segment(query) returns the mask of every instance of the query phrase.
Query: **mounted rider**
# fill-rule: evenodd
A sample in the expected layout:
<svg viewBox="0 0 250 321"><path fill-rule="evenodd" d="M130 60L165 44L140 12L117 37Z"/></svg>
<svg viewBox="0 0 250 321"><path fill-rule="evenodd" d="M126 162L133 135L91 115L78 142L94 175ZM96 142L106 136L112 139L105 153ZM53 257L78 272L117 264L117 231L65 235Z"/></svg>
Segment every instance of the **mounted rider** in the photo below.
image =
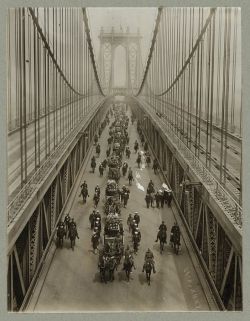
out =
<svg viewBox="0 0 250 321"><path fill-rule="evenodd" d="M164 221L163 220L160 226L159 225L159 230L157 234L157 239L154 241L157 242L160 238L160 233L165 233L166 237L167 235L167 226L166 226ZM166 243L166 239L165 237L164 243Z"/></svg>
<svg viewBox="0 0 250 321"><path fill-rule="evenodd" d="M129 257L130 256L132 256L132 252L133 253L128 244L125 250L124 255L125 259Z"/></svg>
<svg viewBox="0 0 250 321"><path fill-rule="evenodd" d="M170 240L170 242L173 242L174 235L178 235L176 236L180 237L180 229L177 223L178 222L175 222L171 229Z"/></svg>
<svg viewBox="0 0 250 321"><path fill-rule="evenodd" d="M86 182L86 180L84 180L84 182L80 185L81 189L85 189L88 190L88 186Z"/></svg>
<svg viewBox="0 0 250 321"><path fill-rule="evenodd" d="M154 256L151 250L150 251L149 247L145 254L144 261L145 259L145 262L149 261L151 263L153 270L154 273L156 273L155 267Z"/></svg>
<svg viewBox="0 0 250 321"><path fill-rule="evenodd" d="M95 193L99 196L97 197L100 197L100 189L99 185L96 185L95 189Z"/></svg>
<svg viewBox="0 0 250 321"><path fill-rule="evenodd" d="M127 262L130 262L131 264L131 266L133 266L135 270L133 255L132 256L132 251L130 249L128 244L124 254L124 259L123 270L125 270L125 266Z"/></svg>

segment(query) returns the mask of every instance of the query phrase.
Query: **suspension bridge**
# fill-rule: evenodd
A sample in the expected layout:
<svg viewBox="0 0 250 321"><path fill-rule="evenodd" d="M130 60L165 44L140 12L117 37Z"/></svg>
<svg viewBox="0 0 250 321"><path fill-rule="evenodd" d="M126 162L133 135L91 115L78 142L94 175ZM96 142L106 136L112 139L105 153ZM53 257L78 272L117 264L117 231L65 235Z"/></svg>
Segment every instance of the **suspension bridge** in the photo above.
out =
<svg viewBox="0 0 250 321"><path fill-rule="evenodd" d="M236 8L159 8L147 59L143 61L141 51L143 36L140 31L101 29L99 34L100 50L96 57L88 16L88 8L17 8L8 10L7 42L8 175L7 239L8 243L8 311L70 311L217 310L242 310L242 137L240 53L240 11ZM133 272L133 278L128 284L123 278L123 272L119 271L113 283L103 284L99 280L96 256L91 251L91 233L88 220L93 207L91 197L84 206L78 196L81 183L86 179L91 194L96 184L101 185L101 198L104 194L107 178L89 172L94 139L107 113L117 103L126 105L128 117L133 116L140 125L153 157L158 161L160 172L156 176L151 168L147 168L143 157L142 169L137 169L133 152L129 164L135 172L135 181L131 187L130 199L127 208L121 211L124 222L130 212L138 211L141 216L142 243L134 264L139 268ZM179 255L175 256L169 247L162 256L154 242L159 225L163 219L169 228L176 220L181 229L182 247ZM79 237L74 252L67 248L57 249L55 244L57 224L68 212L77 222ZM165 182L174 193L171 208L147 208L144 200L146 185L151 178L158 187ZM114 79L114 60L117 46L123 46L125 53L125 86L116 86ZM156 271L149 288L144 282L141 271L145 251L149 247L154 251ZM106 157L108 127L100 135L101 150L100 161ZM130 145L140 140L135 125L129 124ZM125 243L130 243L130 236L125 228ZM126 179L121 177L120 184L129 185Z"/></svg>

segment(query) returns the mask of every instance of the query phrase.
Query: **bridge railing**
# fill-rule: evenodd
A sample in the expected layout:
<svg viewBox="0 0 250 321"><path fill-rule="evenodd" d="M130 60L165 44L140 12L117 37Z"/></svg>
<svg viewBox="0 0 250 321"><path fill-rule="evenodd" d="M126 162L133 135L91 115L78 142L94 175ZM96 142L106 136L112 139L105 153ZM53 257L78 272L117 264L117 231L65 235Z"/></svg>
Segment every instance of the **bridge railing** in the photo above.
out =
<svg viewBox="0 0 250 321"><path fill-rule="evenodd" d="M19 213L25 205L32 197L37 192L42 181L44 181L49 174L51 169L55 167L60 158L68 147L74 140L81 130L84 124L86 124L94 114L99 106L103 103L104 97L102 101L98 99L94 106L89 111L79 122L77 126L71 131L48 158L44 162L41 166L30 179L23 187L16 196L9 204L7 210L8 215L7 218L8 226L13 222Z"/></svg>
<svg viewBox="0 0 250 321"><path fill-rule="evenodd" d="M189 167L193 169L196 173L200 180L207 190L215 199L225 214L233 224L237 230L242 231L242 208L232 197L219 182L209 171L205 166L194 154L176 134L166 124L163 120L157 117L157 124L162 130L169 138L175 147L177 151L181 154L186 161ZM142 102L141 103L151 117L155 119L155 114L147 103L143 102L137 98L137 101Z"/></svg>

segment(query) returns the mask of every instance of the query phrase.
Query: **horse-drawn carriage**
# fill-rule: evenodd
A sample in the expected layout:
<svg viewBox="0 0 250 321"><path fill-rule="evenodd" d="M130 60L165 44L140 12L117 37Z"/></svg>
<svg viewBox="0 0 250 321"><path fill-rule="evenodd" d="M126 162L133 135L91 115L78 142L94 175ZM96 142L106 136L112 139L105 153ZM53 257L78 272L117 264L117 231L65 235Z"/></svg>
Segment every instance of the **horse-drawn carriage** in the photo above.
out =
<svg viewBox="0 0 250 321"><path fill-rule="evenodd" d="M120 157L117 155L113 155L109 158L108 163L109 169L108 174L108 178L113 179L117 181L119 180L120 176L120 168L122 164L121 163L121 157Z"/></svg>
<svg viewBox="0 0 250 321"><path fill-rule="evenodd" d="M104 231L104 246L100 253L98 266L100 270L101 281L105 282L114 280L114 271L119 265L124 252L124 247L122 231L122 227L121 220L116 217L111 215L110 217L106 219Z"/></svg>
<svg viewBox="0 0 250 321"><path fill-rule="evenodd" d="M116 237L116 238L121 236L123 239L123 226L122 221L118 216L117 214L109 213L106 218L105 222L104 233L104 244L105 242L105 237Z"/></svg>
<svg viewBox="0 0 250 321"><path fill-rule="evenodd" d="M111 212L112 213L119 213L120 215L120 209L121 205L119 195L119 188L117 183L113 180L108 180L106 190L106 198L104 212L107 214Z"/></svg>

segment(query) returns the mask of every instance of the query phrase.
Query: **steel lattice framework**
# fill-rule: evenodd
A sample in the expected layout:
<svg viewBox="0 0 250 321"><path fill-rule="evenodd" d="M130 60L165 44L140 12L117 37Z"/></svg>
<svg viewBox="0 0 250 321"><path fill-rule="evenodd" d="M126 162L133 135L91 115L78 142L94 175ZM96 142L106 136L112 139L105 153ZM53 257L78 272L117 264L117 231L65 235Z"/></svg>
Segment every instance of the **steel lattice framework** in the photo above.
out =
<svg viewBox="0 0 250 321"><path fill-rule="evenodd" d="M68 199L91 144L94 135L105 115L107 106L105 97L102 91L97 73L91 41L89 33L88 21L85 9L47 8L41 9L25 8L9 9L8 18L8 99L9 142L14 141L20 148L21 160L17 165L15 185L19 186L11 195L8 207L8 310L15 311L24 308L52 242L58 222L63 214L65 205Z"/></svg>
<svg viewBox="0 0 250 321"><path fill-rule="evenodd" d="M184 224L187 229L202 265L221 307L231 310L242 310L242 228L241 183L242 158L241 153L241 120L240 48L239 31L240 11L236 8L159 8L157 19L147 64L141 85L136 95L130 101L134 106L134 112L138 118L144 132L152 147L161 167L162 173L174 192L175 200ZM237 119L236 114L240 115Z"/></svg>

